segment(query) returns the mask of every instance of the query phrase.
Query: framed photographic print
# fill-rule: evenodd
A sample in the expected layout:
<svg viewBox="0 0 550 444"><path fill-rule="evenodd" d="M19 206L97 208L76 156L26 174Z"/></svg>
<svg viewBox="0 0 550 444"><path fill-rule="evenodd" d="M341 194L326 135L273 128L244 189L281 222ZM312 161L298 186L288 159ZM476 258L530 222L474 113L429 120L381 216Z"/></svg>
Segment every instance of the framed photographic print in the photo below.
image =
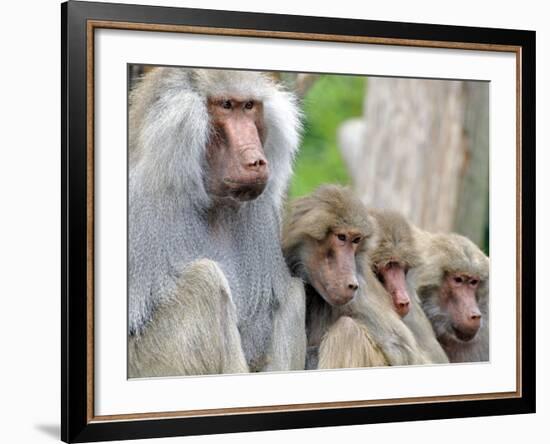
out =
<svg viewBox="0 0 550 444"><path fill-rule="evenodd" d="M535 412L535 32L525 31L68 1L62 8L62 438L66 443L526 413Z"/></svg>

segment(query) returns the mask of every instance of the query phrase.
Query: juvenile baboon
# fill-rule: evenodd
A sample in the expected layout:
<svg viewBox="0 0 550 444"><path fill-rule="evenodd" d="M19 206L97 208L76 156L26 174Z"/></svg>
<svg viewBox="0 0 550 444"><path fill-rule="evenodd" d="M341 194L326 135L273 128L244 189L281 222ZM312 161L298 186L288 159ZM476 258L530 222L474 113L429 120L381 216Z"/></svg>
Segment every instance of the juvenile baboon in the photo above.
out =
<svg viewBox="0 0 550 444"><path fill-rule="evenodd" d="M446 354L437 340L431 324L421 307L415 290L407 279L408 272L420 264L420 253L418 249L412 227L400 213L389 210L379 210L369 209L369 214L374 219L376 236L372 246L368 253L372 268L377 277L391 298L395 311L401 316L403 321L412 331L419 346L432 363L448 363L449 361Z"/></svg>
<svg viewBox="0 0 550 444"><path fill-rule="evenodd" d="M395 312L383 288L372 272L367 253L373 241L373 222L366 209L349 189L333 185L327 185L319 188L311 195L297 199L292 203L283 231L283 251L290 268L295 275L301 277L306 285L306 328L308 340L308 368L316 366L315 357L318 351L318 368L362 367L367 366L417 364L427 362L410 331Z"/></svg>
<svg viewBox="0 0 550 444"><path fill-rule="evenodd" d="M416 229L415 233L422 256L421 265L414 270L411 277L424 310L430 321L438 339L449 358L450 362L474 362L487 361L489 357L489 337L488 330L489 314L488 310L489 286L489 259L475 244L465 237L455 234L432 234Z"/></svg>
<svg viewBox="0 0 550 444"><path fill-rule="evenodd" d="M129 116L129 267L129 377L136 377L302 369L305 364L305 298L301 282L291 277L282 255L280 245L280 206L291 172L291 162L299 141L299 114L294 97L262 73L219 70L157 68L148 73L131 93Z"/></svg>

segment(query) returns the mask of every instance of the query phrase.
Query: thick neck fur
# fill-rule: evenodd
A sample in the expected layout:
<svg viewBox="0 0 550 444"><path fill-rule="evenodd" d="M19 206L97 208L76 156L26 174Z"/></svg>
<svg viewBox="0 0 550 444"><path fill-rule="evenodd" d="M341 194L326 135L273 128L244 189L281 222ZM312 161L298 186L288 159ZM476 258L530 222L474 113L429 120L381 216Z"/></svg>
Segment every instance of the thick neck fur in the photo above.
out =
<svg viewBox="0 0 550 444"><path fill-rule="evenodd" d="M159 201L142 196L133 196L129 224L131 242L130 247L147 245L145 254L129 251L132 258L130 274L134 276L130 281L130 333L136 333L149 320L156 304L173 294L177 277L187 264L195 260L205 258L216 261L226 275L237 310L243 348L252 368L261 367L261 351L266 349L272 333L272 312L278 301L278 296L289 291L290 277L281 253L279 239L279 218L277 210L268 196L236 206L228 206L207 210L178 205L174 202ZM145 291L153 297L149 299L132 297ZM139 286L146 288L133 288Z"/></svg>

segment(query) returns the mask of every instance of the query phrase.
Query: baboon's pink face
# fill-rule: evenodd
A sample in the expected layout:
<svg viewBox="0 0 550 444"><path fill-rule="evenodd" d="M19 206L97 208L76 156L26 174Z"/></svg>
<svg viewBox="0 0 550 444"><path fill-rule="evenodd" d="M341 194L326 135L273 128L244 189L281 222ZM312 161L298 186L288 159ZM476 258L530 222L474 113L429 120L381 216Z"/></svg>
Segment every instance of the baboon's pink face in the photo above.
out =
<svg viewBox="0 0 550 444"><path fill-rule="evenodd" d="M315 242L312 246L312 254L308 255L306 267L310 283L325 300L331 305L342 305L351 301L356 294L359 287L356 262L356 254L363 239L362 235L356 231L340 229L329 233L324 240Z"/></svg>
<svg viewBox="0 0 550 444"><path fill-rule="evenodd" d="M480 327L482 318L482 314L479 308L476 293L480 283L479 277L461 273L447 273L444 278L441 288L440 299L441 308L447 311L451 322L452 334L462 341L469 341L474 338Z"/></svg>
<svg viewBox="0 0 550 444"><path fill-rule="evenodd" d="M402 318L408 314L410 307L410 299L406 284L406 279L407 267L397 260L389 262L375 267L375 271L380 281L391 297L394 309Z"/></svg>
<svg viewBox="0 0 550 444"><path fill-rule="evenodd" d="M263 106L261 102L245 98L222 97L209 99L208 108L211 124L211 135L206 155L209 170L206 184L209 194L218 197L230 197L240 201L245 201L257 198L264 190L269 177L269 171L268 162L263 151L264 135L264 129Z"/></svg>

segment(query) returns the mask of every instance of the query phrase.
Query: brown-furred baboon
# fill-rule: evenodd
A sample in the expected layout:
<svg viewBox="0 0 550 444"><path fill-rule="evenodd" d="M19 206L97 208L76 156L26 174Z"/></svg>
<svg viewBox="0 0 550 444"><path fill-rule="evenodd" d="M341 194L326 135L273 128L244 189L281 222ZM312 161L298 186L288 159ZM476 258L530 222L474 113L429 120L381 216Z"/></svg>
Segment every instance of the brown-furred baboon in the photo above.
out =
<svg viewBox="0 0 550 444"><path fill-rule="evenodd" d="M488 328L489 316L488 300L489 296L489 259L475 244L465 237L457 234L432 234L415 228L415 234L422 256L420 265L410 274L425 313L431 322L436 335L451 362L480 362L489 360L489 332Z"/></svg>
<svg viewBox="0 0 550 444"><path fill-rule="evenodd" d="M403 318L409 313L411 301L406 282L406 276L410 268L414 267L418 261L418 257L411 228L405 218L398 213L390 210L379 210L369 209L369 214L374 218L376 225L376 242L369 251L369 257L374 272L390 296L395 310Z"/></svg>
<svg viewBox="0 0 550 444"><path fill-rule="evenodd" d="M418 344L428 359L433 363L448 363L449 361L446 354L437 340L431 324L420 305L416 292L407 278L408 272L420 264L420 255L412 227L402 214L391 210L369 209L369 215L374 219L376 236L368 253L372 269L390 297L395 310L413 333Z"/></svg>
<svg viewBox="0 0 550 444"><path fill-rule="evenodd" d="M334 185L324 185L310 195L293 201L283 229L283 251L291 271L303 279L306 286L306 328L308 340L308 368L337 368L391 365L420 364L428 362L418 347L413 335L393 309L384 289L371 270L368 255L375 234L372 218L357 197L348 189Z"/></svg>
<svg viewBox="0 0 550 444"><path fill-rule="evenodd" d="M305 364L305 299L302 283L290 275L280 249L280 208L291 172L292 159L299 142L300 118L295 98L262 73L204 69L158 68L147 73L131 92L129 114L129 237L128 260L129 335L128 372L130 377L185 375L303 369Z"/></svg>

